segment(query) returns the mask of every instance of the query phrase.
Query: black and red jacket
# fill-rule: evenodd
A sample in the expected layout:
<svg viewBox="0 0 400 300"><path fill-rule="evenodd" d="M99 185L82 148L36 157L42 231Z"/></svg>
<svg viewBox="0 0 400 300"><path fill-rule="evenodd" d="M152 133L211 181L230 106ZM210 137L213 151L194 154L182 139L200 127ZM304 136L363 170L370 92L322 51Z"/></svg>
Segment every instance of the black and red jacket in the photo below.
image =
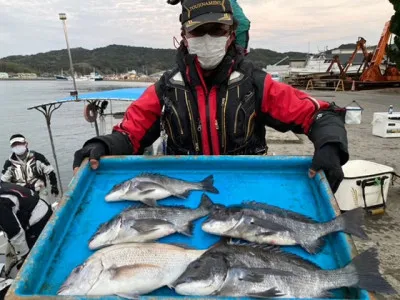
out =
<svg viewBox="0 0 400 300"><path fill-rule="evenodd" d="M158 82L147 88L143 95L129 106L121 123L115 126L112 134L91 139L87 143L101 140L107 145L107 155L140 154L160 136L160 131L163 126L168 136L168 154L177 155L229 155L265 153L265 125L282 132L290 130L296 133L307 135L317 148L327 143L338 143L341 150L341 163L343 164L348 160L347 137L343 119L332 104L318 100L286 84L274 81L268 74L256 68L232 47L222 62L211 76L204 77L198 62L193 55L189 55L182 46L178 51L176 68L165 73Z"/></svg>

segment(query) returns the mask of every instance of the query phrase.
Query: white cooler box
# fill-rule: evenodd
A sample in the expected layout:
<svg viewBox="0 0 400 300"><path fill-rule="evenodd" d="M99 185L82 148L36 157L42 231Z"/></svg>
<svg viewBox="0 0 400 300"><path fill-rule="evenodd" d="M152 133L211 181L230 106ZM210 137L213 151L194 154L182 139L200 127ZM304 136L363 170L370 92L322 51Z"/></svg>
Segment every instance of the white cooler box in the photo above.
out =
<svg viewBox="0 0 400 300"><path fill-rule="evenodd" d="M372 134L376 136L385 137L383 138L392 137L400 137L400 113L394 113L390 114L383 112L377 112L373 114L372 129Z"/></svg>
<svg viewBox="0 0 400 300"><path fill-rule="evenodd" d="M344 174L344 178L335 194L336 199L341 210L344 211L350 210L358 207L362 207L373 210L374 209L385 209L389 187L394 173L394 168L369 161L361 160L350 160L342 167Z"/></svg>

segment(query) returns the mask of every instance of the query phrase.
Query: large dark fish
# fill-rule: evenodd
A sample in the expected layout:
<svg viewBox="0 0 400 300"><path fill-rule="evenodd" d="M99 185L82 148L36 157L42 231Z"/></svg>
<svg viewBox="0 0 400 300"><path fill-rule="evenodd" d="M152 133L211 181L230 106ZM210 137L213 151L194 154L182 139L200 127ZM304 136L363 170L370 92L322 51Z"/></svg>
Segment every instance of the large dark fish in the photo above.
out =
<svg viewBox="0 0 400 300"><path fill-rule="evenodd" d="M157 206L156 201L172 196L174 196L185 200L190 194L190 192L196 190L219 194L219 191L214 186L214 180L212 174L200 182L191 182L170 177L164 175L156 174L144 173L140 175L116 185L112 189L106 196L105 199L108 202L124 200L136 201L140 201L150 206Z"/></svg>
<svg viewBox="0 0 400 300"><path fill-rule="evenodd" d="M189 264L186 270L173 284L176 292L182 295L196 295L203 296L212 295L234 297L245 297L268 298L272 297L299 298L326 297L332 296L331 290L344 287L353 287L375 292L390 294L396 294L396 292L379 272L379 263L376 249L369 249L353 259L351 263L342 268L334 270L308 269L301 269L295 264L290 271L286 264L282 269L279 264L274 267L255 268L232 264L223 252L206 252L201 257Z"/></svg>
<svg viewBox="0 0 400 300"><path fill-rule="evenodd" d="M262 245L251 243L235 242L224 239L212 247L199 258L191 263L186 270L173 285L178 293L189 295L209 295L220 286L221 276L227 272L227 269L237 266L262 269L267 268L279 268L290 271L297 270L300 272L310 270L320 270L319 266L311 262L296 255L281 251L277 246ZM211 272L216 274L215 277L209 275ZM221 258L224 263L218 263Z"/></svg>
<svg viewBox="0 0 400 300"><path fill-rule="evenodd" d="M304 249L310 253L314 253L318 252L324 243L323 237L331 233L341 231L363 238L368 238L362 227L364 218L364 211L361 207L346 212L331 221L320 223L304 215L287 210L274 206L253 202L245 202L242 206L222 207L210 214L208 218L202 225L202 229L206 232L217 235L241 239L261 244L284 245L301 245Z"/></svg>
<svg viewBox="0 0 400 300"><path fill-rule="evenodd" d="M101 225L89 242L89 249L95 249L114 244L130 242L147 242L154 241L158 239L172 234L178 232L188 236L192 236L193 221L205 216L210 212L214 205L208 196L203 194L200 205L196 209L192 209L181 206L161 206L153 207L141 205L135 205L126 209L109 221Z"/></svg>

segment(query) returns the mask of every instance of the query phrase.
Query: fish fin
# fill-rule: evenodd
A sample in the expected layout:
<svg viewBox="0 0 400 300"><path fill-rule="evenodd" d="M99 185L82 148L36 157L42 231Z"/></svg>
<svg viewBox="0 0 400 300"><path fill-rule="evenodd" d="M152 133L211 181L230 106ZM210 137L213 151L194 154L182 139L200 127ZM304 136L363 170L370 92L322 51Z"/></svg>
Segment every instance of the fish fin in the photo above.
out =
<svg viewBox="0 0 400 300"><path fill-rule="evenodd" d="M140 190L140 191L139 195L144 196L149 194L157 190L153 188L153 189Z"/></svg>
<svg viewBox="0 0 400 300"><path fill-rule="evenodd" d="M204 192L201 197L201 201L199 207L197 208L203 208L207 210L210 210L214 205L214 204L210 198L211 197L207 196Z"/></svg>
<svg viewBox="0 0 400 300"><path fill-rule="evenodd" d="M397 292L383 277L379 272L379 268L378 251L374 248L370 248L355 257L345 268L350 268L355 267L358 278L358 282L355 287L378 293L387 294L397 294Z"/></svg>
<svg viewBox="0 0 400 300"><path fill-rule="evenodd" d="M211 193L218 194L219 194L218 188L214 187L214 180L213 175L211 175L207 177L200 182L201 185L203 190Z"/></svg>
<svg viewBox="0 0 400 300"><path fill-rule="evenodd" d="M146 198L141 200L142 202L143 203L147 205L147 206L154 207L158 206L157 201L156 199L150 198Z"/></svg>
<svg viewBox="0 0 400 300"><path fill-rule="evenodd" d="M330 299L328 298L333 298L336 296L331 292L327 291L323 291L320 295L316 296L319 298L325 298Z"/></svg>
<svg viewBox="0 0 400 300"><path fill-rule="evenodd" d="M257 272L253 272L253 270L251 269L244 268L240 268L242 277L239 278L239 280L244 281L259 283L263 282L264 278L264 274L259 273Z"/></svg>
<svg viewBox="0 0 400 300"><path fill-rule="evenodd" d="M130 205L122 210L120 214L131 211L131 210L138 209L146 207L149 207L143 203L139 201L134 201L136 202L132 202L131 205Z"/></svg>
<svg viewBox="0 0 400 300"><path fill-rule="evenodd" d="M156 230L155 227L161 225L169 225L174 226L171 223L163 220L155 219L141 219L139 220L135 220L133 224L130 227L141 233L148 233L152 232Z"/></svg>
<svg viewBox="0 0 400 300"><path fill-rule="evenodd" d="M191 222L189 223L183 227L176 231L178 232L189 237L192 237L193 236L194 224Z"/></svg>
<svg viewBox="0 0 400 300"><path fill-rule="evenodd" d="M288 228L283 225L277 224L277 223L267 219L263 219L255 217L252 217L251 222L252 225L254 225L262 227L271 231L277 232L284 231L290 231ZM266 233L269 235L271 234Z"/></svg>
<svg viewBox="0 0 400 300"><path fill-rule="evenodd" d="M350 234L358 237L364 239L368 239L368 235L367 235L362 227L364 225L364 221L365 213L364 208L360 207L353 209L346 212L338 216L334 221L335 222L343 222L343 226L342 230L348 234Z"/></svg>
<svg viewBox="0 0 400 300"><path fill-rule="evenodd" d="M264 280L264 276L266 275L287 276L295 276L295 274L291 272L277 269L269 268L244 268L240 267L236 268L233 265L232 269L240 269L241 273L243 276L240 280L248 281L253 282L261 282Z"/></svg>
<svg viewBox="0 0 400 300"><path fill-rule="evenodd" d="M178 194L175 194L173 195L181 199L187 199L189 196L191 192L191 190L187 190L189 191L186 191L182 193Z"/></svg>
<svg viewBox="0 0 400 300"><path fill-rule="evenodd" d="M263 210L267 213L274 214L282 217L289 218L290 218L307 223L317 223L318 221L308 216L289 210L281 208L277 206L269 205L264 203L260 203L255 201L244 201L242 205L246 208L254 209L259 210Z"/></svg>
<svg viewBox="0 0 400 300"><path fill-rule="evenodd" d="M325 241L322 237L316 240L308 241L301 240L303 241L297 241L307 252L311 254L315 254L318 253L325 244Z"/></svg>
<svg viewBox="0 0 400 300"><path fill-rule="evenodd" d="M261 244L250 242L234 239L228 239L226 238L221 241L227 243L224 245L229 245L246 247L257 248L263 250L267 252L273 252L278 253L294 260L304 262L312 266L316 269L321 269L321 267L315 263L298 255L286 251L282 251L282 249L280 246L274 245L265 244ZM217 247L218 245L216 244L212 247Z"/></svg>
<svg viewBox="0 0 400 300"><path fill-rule="evenodd" d="M125 298L127 299L138 300L140 297L140 295L133 293L132 294L128 293L116 293L115 295L119 297Z"/></svg>
<svg viewBox="0 0 400 300"><path fill-rule="evenodd" d="M140 269L146 268L150 268L154 269L157 268L159 269L160 267L156 265L151 264L147 264L143 263L145 264L140 264L126 265L119 267L117 267L114 265L108 269L111 274L111 280L119 280L128 276L133 276L137 274Z"/></svg>
<svg viewBox="0 0 400 300"><path fill-rule="evenodd" d="M285 294L281 292L281 291L274 287L274 288L269 289L262 292L256 293L247 293L247 296L257 298L267 298L284 296Z"/></svg>

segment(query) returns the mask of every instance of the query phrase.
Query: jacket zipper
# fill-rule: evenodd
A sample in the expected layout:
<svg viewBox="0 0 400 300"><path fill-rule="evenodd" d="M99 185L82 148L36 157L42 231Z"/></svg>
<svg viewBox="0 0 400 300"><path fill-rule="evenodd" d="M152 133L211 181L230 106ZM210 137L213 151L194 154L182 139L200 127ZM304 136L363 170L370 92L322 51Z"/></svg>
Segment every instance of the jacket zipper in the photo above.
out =
<svg viewBox="0 0 400 300"><path fill-rule="evenodd" d="M248 123L248 125L246 137L245 141L247 141L248 138L250 134L250 128L251 130L250 125L252 120L255 116L256 114L257 113L253 112L250 117Z"/></svg>
<svg viewBox="0 0 400 300"><path fill-rule="evenodd" d="M180 121L179 116L175 107L171 104L171 107L173 110L177 119L180 131L181 136L182 135L184 134L183 129L183 128Z"/></svg>
<svg viewBox="0 0 400 300"><path fill-rule="evenodd" d="M185 98L186 104L188 108L189 116L190 120L192 137L193 143L194 149L195 147L196 154L198 153L200 149L195 124L195 122L191 106L187 96L187 91L183 91L185 92ZM201 126L200 129L201 131Z"/></svg>
<svg viewBox="0 0 400 300"><path fill-rule="evenodd" d="M236 136L237 132L237 124L238 114L242 105L242 103L241 101L237 108L235 115L234 129L234 133Z"/></svg>
<svg viewBox="0 0 400 300"><path fill-rule="evenodd" d="M227 89L226 96L226 97L222 99L221 108L222 118L222 125L221 123L222 129L222 136L221 140L223 152L224 154L226 151L226 110L228 99L228 91Z"/></svg>
<svg viewBox="0 0 400 300"><path fill-rule="evenodd" d="M177 145L176 140L175 142L174 136L173 134L171 125L169 120L167 119L169 118L166 118L166 122L169 128L171 134L171 138L174 144Z"/></svg>
<svg viewBox="0 0 400 300"><path fill-rule="evenodd" d="M212 154L214 154L212 144L211 132L211 128L212 124L210 122L210 113L209 96L212 90L212 88L210 92L210 93L207 94L205 98L206 98L206 118L207 126L208 136L210 152ZM204 91L204 88L203 89Z"/></svg>

